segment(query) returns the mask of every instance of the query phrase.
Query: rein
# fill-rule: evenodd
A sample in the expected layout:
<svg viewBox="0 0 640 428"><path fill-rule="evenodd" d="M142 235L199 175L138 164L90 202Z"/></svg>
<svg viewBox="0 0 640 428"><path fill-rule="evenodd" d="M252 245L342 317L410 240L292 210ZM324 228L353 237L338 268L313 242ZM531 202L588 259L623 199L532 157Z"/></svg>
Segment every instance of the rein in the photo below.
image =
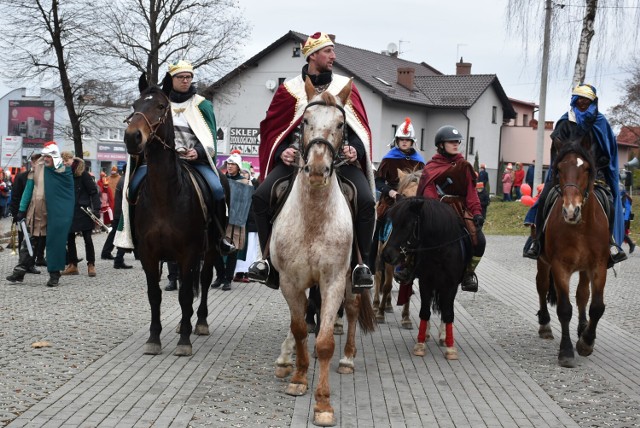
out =
<svg viewBox="0 0 640 428"><path fill-rule="evenodd" d="M156 134L160 126L165 124L169 112L171 107L171 103L168 97L162 92L158 92L164 97L167 104L162 115L158 121L152 124L144 113L137 111L135 111L124 120L123 122L130 126L132 119L135 115L139 115L143 118L150 130L149 141L157 140L163 145L165 149L171 150L177 153L176 147L171 147L167 145L165 141Z"/></svg>
<svg viewBox="0 0 640 428"><path fill-rule="evenodd" d="M403 246L399 248L400 252L405 256L412 253L418 253L420 252L434 250L445 247L449 245L460 241L469 235L465 228L465 233L456 238L438 245L434 246L413 248ZM416 217L414 224L411 238L405 243L409 246L413 245L412 244L411 239L420 240L420 218Z"/></svg>
<svg viewBox="0 0 640 428"><path fill-rule="evenodd" d="M310 149L315 145L324 145L330 150L333 161L331 165L329 176L333 174L333 170L347 163L346 161L342 156L341 148L348 144L346 128L347 124L346 117L346 113L343 107L338 105L331 106L337 108L343 114L344 125L342 131L342 142L337 150L333 146L329 141L323 138L314 138L307 144L302 147L302 158L305 164L308 162L308 157ZM316 105L325 106L330 106L325 101L315 101L307 104L305 111L309 108ZM304 135L304 122L302 122L300 126L300 131L301 135ZM296 165L298 169L303 167Z"/></svg>

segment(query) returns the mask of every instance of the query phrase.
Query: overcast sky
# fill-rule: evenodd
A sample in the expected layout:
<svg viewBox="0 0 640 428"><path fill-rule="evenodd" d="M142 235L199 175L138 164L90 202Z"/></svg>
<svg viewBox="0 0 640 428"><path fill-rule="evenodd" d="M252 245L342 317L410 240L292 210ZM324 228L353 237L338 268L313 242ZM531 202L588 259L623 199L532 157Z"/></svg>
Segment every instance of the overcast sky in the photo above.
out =
<svg viewBox="0 0 640 428"><path fill-rule="evenodd" d="M525 57L523 42L516 36L507 34L505 12L507 0L396 0L392 1L362 0L324 0L317 2L282 0L238 0L252 29L242 50L245 61L291 30L307 34L319 31L335 34L339 43L377 52L386 49L390 42L399 47L400 57L415 62L423 61L446 74L455 74L455 62L462 56L465 62L472 62L472 74L496 74L508 96L525 101L539 103L540 48L529 45L530 55ZM600 110L604 113L619 101L622 93L620 87L627 76L624 69L635 46L619 42L615 47L619 59L614 61L598 61L591 57L587 71L587 81L597 86ZM556 121L567 108L576 54L574 49L565 59L567 67L555 67L549 79L546 119ZM9 87L0 85L0 96L8 91ZM567 19L559 9L559 21ZM583 0L570 0L571 4L581 4ZM626 0L628 4L637 4L637 0ZM595 43L600 35L596 27Z"/></svg>
<svg viewBox="0 0 640 428"><path fill-rule="evenodd" d="M507 0L397 0L391 1L325 0L318 2L271 0L239 0L246 12L246 16L253 28L244 50L246 60L291 30L309 34L319 31L335 34L337 42L376 52L386 49L390 42L399 47L400 57L415 62L425 62L446 74L455 74L455 64L462 56L465 62L472 63L472 74L496 74L509 98L539 103L539 91L540 57L535 46L529 46L530 51L535 51L527 59L523 53L523 44L519 37L507 34L505 12ZM620 54L620 61L605 64L601 63L598 76L590 58L587 81L595 85L598 91L600 109L604 114L610 106L617 104L621 95L620 86L627 76L623 70L628 57ZM549 78L546 119L556 121L568 106L575 53L568 60L567 70ZM619 50L630 50L631 46L615 46ZM570 0L574 5L584 0Z"/></svg>

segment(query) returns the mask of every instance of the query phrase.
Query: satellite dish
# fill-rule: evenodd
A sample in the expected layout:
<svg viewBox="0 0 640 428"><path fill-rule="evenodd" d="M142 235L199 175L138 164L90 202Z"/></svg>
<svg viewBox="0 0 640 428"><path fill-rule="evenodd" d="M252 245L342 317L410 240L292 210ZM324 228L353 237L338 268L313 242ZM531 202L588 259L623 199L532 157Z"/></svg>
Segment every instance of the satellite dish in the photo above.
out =
<svg viewBox="0 0 640 428"><path fill-rule="evenodd" d="M273 91L276 87L276 82L273 80L268 80L265 82L265 86L268 90Z"/></svg>
<svg viewBox="0 0 640 428"><path fill-rule="evenodd" d="M387 51L391 54L394 54L398 52L398 48L396 44L392 42L393 43L389 43L387 47Z"/></svg>

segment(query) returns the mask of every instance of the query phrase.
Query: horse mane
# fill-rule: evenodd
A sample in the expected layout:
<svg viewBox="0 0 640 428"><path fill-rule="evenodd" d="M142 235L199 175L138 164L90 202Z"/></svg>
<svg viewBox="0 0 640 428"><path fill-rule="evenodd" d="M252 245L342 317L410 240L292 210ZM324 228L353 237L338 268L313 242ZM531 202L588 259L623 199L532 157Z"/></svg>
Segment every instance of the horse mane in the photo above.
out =
<svg viewBox="0 0 640 428"><path fill-rule="evenodd" d="M576 140L572 140L564 144L556 156L553 166L553 171L557 171L557 166L568 154L573 153L582 158L589 164L589 182L594 181L596 172L594 157L590 150L586 149L583 141L588 138L588 135L584 135L580 141Z"/></svg>
<svg viewBox="0 0 640 428"><path fill-rule="evenodd" d="M422 170L418 170L414 169L413 171L405 170L406 175L401 178L398 184L397 192L402 194L410 184L419 182L420 178L422 174Z"/></svg>
<svg viewBox="0 0 640 428"><path fill-rule="evenodd" d="M419 215L422 225L420 238L423 246L427 247L452 242L459 238L463 238L462 221L449 205L438 200L416 196L402 199L398 201L389 209L388 214L391 219L393 224L413 224L409 219L413 215Z"/></svg>

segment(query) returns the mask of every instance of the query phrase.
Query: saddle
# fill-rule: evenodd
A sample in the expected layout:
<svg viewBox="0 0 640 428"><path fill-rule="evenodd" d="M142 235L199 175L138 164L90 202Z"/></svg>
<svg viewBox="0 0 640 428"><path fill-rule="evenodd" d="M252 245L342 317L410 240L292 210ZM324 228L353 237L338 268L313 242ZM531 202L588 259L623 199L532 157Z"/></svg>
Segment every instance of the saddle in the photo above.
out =
<svg viewBox="0 0 640 428"><path fill-rule="evenodd" d="M288 197L293 186L296 175L292 174L283 177L276 181L272 188L270 196L270 207L273 214L271 222L274 223ZM357 213L357 190L354 184L343 176L338 175L338 181L342 192L349 205L354 221L355 219L355 213Z"/></svg>

